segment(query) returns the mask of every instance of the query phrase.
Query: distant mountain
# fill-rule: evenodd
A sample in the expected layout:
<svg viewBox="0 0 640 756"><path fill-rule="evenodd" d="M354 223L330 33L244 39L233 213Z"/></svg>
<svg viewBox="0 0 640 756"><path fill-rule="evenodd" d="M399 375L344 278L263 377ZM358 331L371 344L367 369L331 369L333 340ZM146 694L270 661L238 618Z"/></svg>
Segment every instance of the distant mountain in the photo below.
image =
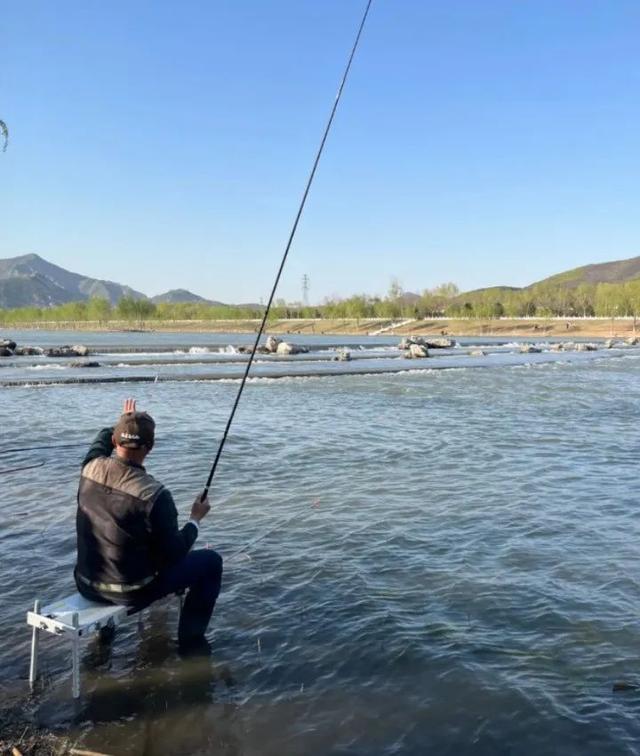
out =
<svg viewBox="0 0 640 756"><path fill-rule="evenodd" d="M47 261L35 254L28 254L22 256L0 260L0 307L6 308L30 306L48 306L62 304L67 302L87 300L93 297L107 298L113 305L124 296L140 299L146 299L145 295L127 286L108 281L91 278L68 271Z"/></svg>
<svg viewBox="0 0 640 756"><path fill-rule="evenodd" d="M467 292L462 292L455 298L466 297L474 297L477 295L494 295L499 296L505 293L521 291L522 289L518 287L506 286L492 286L494 287L489 287L466 291Z"/></svg>
<svg viewBox="0 0 640 756"><path fill-rule="evenodd" d="M509 292L524 291L540 286L575 288L582 284L596 285L600 283L621 283L640 278L640 256L623 260L597 264L592 264L569 270L549 277L523 287L499 286L478 289L460 293L456 299L462 299L466 298L471 300L488 295L499 296Z"/></svg>
<svg viewBox="0 0 640 756"><path fill-rule="evenodd" d="M530 285L527 289L540 284L555 286L564 286L570 288L574 288L582 284L615 283L621 283L640 278L640 256L624 260L583 266L552 276Z"/></svg>
<svg viewBox="0 0 640 756"><path fill-rule="evenodd" d="M180 303L198 303L210 305L222 305L222 302L213 301L206 299L187 290L183 289L174 289L150 298L152 302L157 304L162 303L167 303L171 304Z"/></svg>

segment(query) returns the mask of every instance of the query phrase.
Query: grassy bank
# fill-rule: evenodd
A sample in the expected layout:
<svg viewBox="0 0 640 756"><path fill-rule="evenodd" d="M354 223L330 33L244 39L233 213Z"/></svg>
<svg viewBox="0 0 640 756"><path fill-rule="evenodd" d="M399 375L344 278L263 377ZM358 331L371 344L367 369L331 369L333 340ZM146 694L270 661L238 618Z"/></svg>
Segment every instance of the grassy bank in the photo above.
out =
<svg viewBox="0 0 640 756"><path fill-rule="evenodd" d="M625 337L634 335L636 331L633 318L619 318L553 319L531 318L527 319L451 319L396 321L388 319L290 319L274 321L268 324L267 332L278 334L323 335L431 335L468 336L528 337L594 338ZM39 330L58 330L120 332L151 331L166 332L229 333L255 333L259 325L259 320L153 320L138 322L112 321L72 321L8 322L0 323L0 331L5 335L11 335L11 331L20 329Z"/></svg>

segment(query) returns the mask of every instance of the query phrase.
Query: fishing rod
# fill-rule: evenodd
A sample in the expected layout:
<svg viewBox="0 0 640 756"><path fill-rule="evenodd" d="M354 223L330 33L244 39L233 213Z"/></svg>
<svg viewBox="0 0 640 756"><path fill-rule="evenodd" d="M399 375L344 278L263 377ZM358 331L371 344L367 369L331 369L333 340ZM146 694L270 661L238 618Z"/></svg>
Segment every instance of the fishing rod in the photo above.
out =
<svg viewBox="0 0 640 756"><path fill-rule="evenodd" d="M224 447L258 347L260 339L264 331L267 320L276 292L307 198L337 110L366 21L373 0L368 0L353 45L327 122L292 226L284 252L262 319L258 332L227 422L215 457L210 470L201 498L206 499Z"/></svg>

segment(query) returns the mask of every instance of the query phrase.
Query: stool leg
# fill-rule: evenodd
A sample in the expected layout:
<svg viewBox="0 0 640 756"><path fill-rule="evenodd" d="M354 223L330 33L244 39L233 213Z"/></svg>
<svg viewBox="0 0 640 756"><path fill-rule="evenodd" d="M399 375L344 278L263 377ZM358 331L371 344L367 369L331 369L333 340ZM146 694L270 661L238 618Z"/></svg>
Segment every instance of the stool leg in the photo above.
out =
<svg viewBox="0 0 640 756"><path fill-rule="evenodd" d="M37 678L38 666L38 655L39 635L40 631L35 625L32 629L31 656L30 662L29 681L31 687L33 687ZM39 615L40 609L40 601L36 600L34 603L34 613Z"/></svg>
<svg viewBox="0 0 640 756"><path fill-rule="evenodd" d="M79 642L80 640L78 632L79 624L78 612L72 614L72 624L74 628L74 631L72 639L72 694L74 699L77 699L80 695L80 681L79 658Z"/></svg>

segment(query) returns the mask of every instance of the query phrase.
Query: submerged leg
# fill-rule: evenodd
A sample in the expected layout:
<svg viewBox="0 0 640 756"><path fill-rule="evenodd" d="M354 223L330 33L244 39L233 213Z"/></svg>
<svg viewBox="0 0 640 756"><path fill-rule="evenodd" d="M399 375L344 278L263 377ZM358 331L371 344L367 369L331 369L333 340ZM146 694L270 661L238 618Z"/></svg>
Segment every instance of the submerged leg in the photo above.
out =
<svg viewBox="0 0 640 756"><path fill-rule="evenodd" d="M178 633L180 646L187 646L194 642L201 641L206 631L220 590L223 567L222 558L217 552L205 549L190 552L182 561L171 567L160 576L157 588L159 597L186 590L186 595L181 609Z"/></svg>
<svg viewBox="0 0 640 756"><path fill-rule="evenodd" d="M220 591L222 574L222 558L215 551L207 550L199 550L187 556L193 557L190 567L191 578L181 612L178 633L179 642L182 646L186 646L202 638L206 631Z"/></svg>

